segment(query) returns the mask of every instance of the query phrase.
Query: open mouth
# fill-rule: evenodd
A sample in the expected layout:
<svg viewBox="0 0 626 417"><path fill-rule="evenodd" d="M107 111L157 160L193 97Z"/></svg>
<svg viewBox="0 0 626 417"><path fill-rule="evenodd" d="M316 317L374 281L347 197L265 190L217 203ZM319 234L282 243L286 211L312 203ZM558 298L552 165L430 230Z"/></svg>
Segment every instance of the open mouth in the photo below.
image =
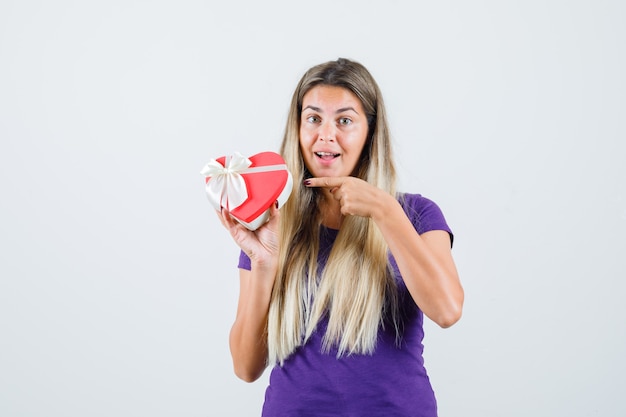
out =
<svg viewBox="0 0 626 417"><path fill-rule="evenodd" d="M341 155L339 153L321 152L315 152L315 155L319 158L323 160L331 160Z"/></svg>

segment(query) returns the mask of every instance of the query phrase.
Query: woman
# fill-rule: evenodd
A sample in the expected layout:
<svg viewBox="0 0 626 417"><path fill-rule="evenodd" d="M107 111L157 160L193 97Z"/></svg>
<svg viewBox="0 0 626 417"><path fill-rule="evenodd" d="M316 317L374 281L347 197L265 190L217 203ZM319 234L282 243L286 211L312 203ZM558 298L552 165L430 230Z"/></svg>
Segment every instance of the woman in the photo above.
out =
<svg viewBox="0 0 626 417"><path fill-rule="evenodd" d="M436 416L436 401L422 360L423 313L442 327L449 327L460 318L464 296L451 253L452 235L439 208L433 202L417 194L395 194L396 176L383 100L377 84L365 67L354 61L339 59L310 68L301 79L293 95L281 151L295 182L291 197L280 211L273 206L269 222L253 233L233 221L225 209L219 217L243 252L240 258L240 298L230 337L230 346L236 375L248 382L258 379L269 364L273 367L263 409L263 416Z"/></svg>

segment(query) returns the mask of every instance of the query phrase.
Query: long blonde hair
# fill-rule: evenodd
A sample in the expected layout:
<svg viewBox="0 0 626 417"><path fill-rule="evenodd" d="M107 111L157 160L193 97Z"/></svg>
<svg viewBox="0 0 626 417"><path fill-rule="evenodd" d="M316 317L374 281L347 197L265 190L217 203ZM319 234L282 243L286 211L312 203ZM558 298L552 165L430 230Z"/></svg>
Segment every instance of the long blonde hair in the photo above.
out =
<svg viewBox="0 0 626 417"><path fill-rule="evenodd" d="M271 299L268 321L268 362L283 364L286 358L309 338L323 317L328 316L328 326L323 339L324 351L336 348L338 357L345 354L371 354L375 348L378 330L388 318L396 325L397 291L388 262L388 247L380 232L371 219L357 216L347 216L343 221L323 272L317 271L321 218L319 206L321 194L316 188L303 187L302 182L311 175L306 168L300 151L299 131L303 97L312 88L318 85L338 86L348 89L360 99L368 119L368 137L354 175L395 196L396 172L391 156L391 145L385 108L379 87L367 69L359 63L345 59L337 59L311 68L304 74L293 95L284 136L280 151L294 179L294 187L290 198L281 210L279 267Z"/></svg>

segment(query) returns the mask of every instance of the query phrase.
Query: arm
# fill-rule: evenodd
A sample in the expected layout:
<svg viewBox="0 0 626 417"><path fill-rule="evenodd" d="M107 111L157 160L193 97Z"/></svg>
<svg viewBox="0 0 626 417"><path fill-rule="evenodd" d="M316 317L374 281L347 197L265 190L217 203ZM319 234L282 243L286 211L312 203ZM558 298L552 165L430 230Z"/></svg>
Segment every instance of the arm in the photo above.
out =
<svg viewBox="0 0 626 417"><path fill-rule="evenodd" d="M272 290L277 270L278 239L277 232L280 214L277 208L272 207L269 222L253 232L235 222L225 210L219 215L223 225L227 228L234 240L251 259L251 271L240 269L240 290L236 317L230 332L229 342L235 375L247 382L253 382L261 376L266 366L267 352L267 336L266 331L268 314Z"/></svg>
<svg viewBox="0 0 626 417"><path fill-rule="evenodd" d="M407 287L414 301L429 318L444 328L453 325L461 316L464 294L451 253L449 234L444 231L432 231L419 235L396 199L385 192L357 178L350 177L327 178L311 178L306 185L328 188L333 196L339 203L342 215L355 215L372 218L380 230L394 257Z"/></svg>
<svg viewBox="0 0 626 417"><path fill-rule="evenodd" d="M240 269L240 290L236 318L231 329L229 343L235 374L241 379L247 382L253 382L261 376L266 366L267 352L267 337L266 330L270 299L272 290L273 279L275 274L270 271L261 271L253 266L251 271Z"/></svg>
<svg viewBox="0 0 626 417"><path fill-rule="evenodd" d="M451 253L450 236L446 231L436 230L419 235L407 217L399 203L392 196L379 198L379 204L372 210L372 218L381 231L397 263L405 283L414 301L429 318L443 328L449 327L459 320L462 312L464 294Z"/></svg>

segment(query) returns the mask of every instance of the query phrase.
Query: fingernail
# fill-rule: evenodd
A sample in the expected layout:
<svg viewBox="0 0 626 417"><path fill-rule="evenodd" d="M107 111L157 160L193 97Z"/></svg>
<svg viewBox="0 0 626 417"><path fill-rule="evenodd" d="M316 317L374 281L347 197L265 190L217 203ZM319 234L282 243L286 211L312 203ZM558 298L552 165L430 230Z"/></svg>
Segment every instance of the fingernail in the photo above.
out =
<svg viewBox="0 0 626 417"><path fill-rule="evenodd" d="M303 181L303 184L306 186L310 185L311 181L308 179L307 179Z"/></svg>
<svg viewBox="0 0 626 417"><path fill-rule="evenodd" d="M275 202L275 206L278 210L279 206L279 203L277 199Z"/></svg>

